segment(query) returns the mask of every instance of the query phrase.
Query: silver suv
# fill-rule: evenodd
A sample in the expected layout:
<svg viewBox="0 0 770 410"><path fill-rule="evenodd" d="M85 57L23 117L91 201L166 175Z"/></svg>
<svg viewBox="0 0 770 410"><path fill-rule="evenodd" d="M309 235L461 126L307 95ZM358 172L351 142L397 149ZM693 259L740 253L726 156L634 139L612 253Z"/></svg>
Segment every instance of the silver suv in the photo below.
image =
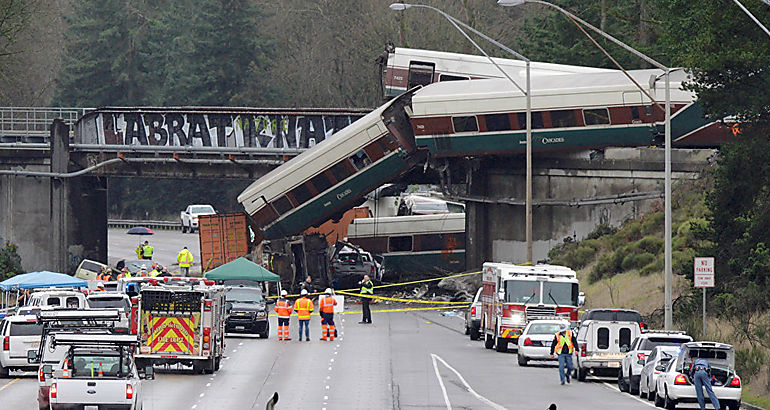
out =
<svg viewBox="0 0 770 410"><path fill-rule="evenodd" d="M465 334L470 336L470 340L478 340L480 337L481 309L481 304L480 297L482 288L479 288L471 304L467 309L465 313Z"/></svg>
<svg viewBox="0 0 770 410"><path fill-rule="evenodd" d="M621 366L621 370L618 375L618 386L621 391L628 392L635 395L639 394L640 380L641 371L644 366L647 355L657 346L680 346L684 343L691 342L693 338L680 331L649 330L643 333L633 340L624 357Z"/></svg>

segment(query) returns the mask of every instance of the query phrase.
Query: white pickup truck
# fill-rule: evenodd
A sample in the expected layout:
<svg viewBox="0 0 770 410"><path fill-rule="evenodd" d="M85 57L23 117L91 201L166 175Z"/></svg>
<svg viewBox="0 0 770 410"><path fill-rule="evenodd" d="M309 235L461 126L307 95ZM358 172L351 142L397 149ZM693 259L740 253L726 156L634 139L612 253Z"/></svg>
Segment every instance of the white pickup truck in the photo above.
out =
<svg viewBox="0 0 770 410"><path fill-rule="evenodd" d="M217 213L211 205L194 204L188 206L185 210L180 213L180 219L183 233L192 232L198 228L198 217L202 215L211 215Z"/></svg>
<svg viewBox="0 0 770 410"><path fill-rule="evenodd" d="M130 335L100 334L54 334L54 345L68 347L66 355L55 367L48 365L44 366L43 373L50 377L49 400L51 409L76 407L85 409L112 408L122 408L133 410L142 408L142 378L153 379L154 375L152 367L138 370L132 357L137 345L137 337Z"/></svg>

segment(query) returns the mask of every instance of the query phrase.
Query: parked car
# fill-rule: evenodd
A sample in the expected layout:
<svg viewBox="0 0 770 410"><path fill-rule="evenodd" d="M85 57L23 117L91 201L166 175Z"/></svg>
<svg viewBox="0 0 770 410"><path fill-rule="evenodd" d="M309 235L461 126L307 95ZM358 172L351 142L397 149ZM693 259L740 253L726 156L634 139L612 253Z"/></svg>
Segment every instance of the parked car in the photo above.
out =
<svg viewBox="0 0 770 410"><path fill-rule="evenodd" d="M643 320L643 318L639 312L635 310L627 309L603 308L597 308L593 309L590 309L585 312L581 318L581 322L591 320L616 321L631 321L639 323L641 329L643 330L647 327Z"/></svg>
<svg viewBox="0 0 770 410"><path fill-rule="evenodd" d="M625 354L632 342L641 332L639 321L629 321L583 320L578 328L577 339L579 350L575 354L576 361L575 371L577 380L584 381L588 373L599 376L608 376L617 377Z"/></svg>
<svg viewBox="0 0 770 410"><path fill-rule="evenodd" d="M31 364L27 361L27 352L31 350L37 351L39 347L42 333L42 325L38 324L35 315L17 315L6 317L0 324L0 339L2 342L2 350L0 350L0 377L8 377L9 371L13 370L28 371L33 371L37 370L37 365Z"/></svg>
<svg viewBox="0 0 770 410"><path fill-rule="evenodd" d="M480 299L482 288L479 288L470 306L465 310L465 334L470 336L470 340L477 340L480 338L481 310L481 304Z"/></svg>
<svg viewBox="0 0 770 410"><path fill-rule="evenodd" d="M120 320L114 324L117 332L123 333L128 332L130 325L129 321L131 310L131 301L128 295L122 293L102 292L88 294L87 298L88 304L91 309L112 309L110 308L120 309L122 312Z"/></svg>
<svg viewBox="0 0 770 410"><path fill-rule="evenodd" d="M518 351L517 353L519 366L526 366L529 360L554 360L555 356L550 353L552 341L557 332L570 328L570 321L558 319L542 319L540 320L534 320L529 322L518 339Z"/></svg>
<svg viewBox="0 0 770 410"><path fill-rule="evenodd" d="M198 217L202 215L211 215L217 213L211 205L192 204L188 206L185 210L180 213L180 219L183 233L192 232L198 228Z"/></svg>
<svg viewBox="0 0 770 410"><path fill-rule="evenodd" d="M263 297L261 289L257 287L237 286L227 286L225 295L227 315L226 319L225 328L225 332L247 332L259 334L260 338L267 338L269 335L269 322L266 308L267 302Z"/></svg>
<svg viewBox="0 0 770 410"><path fill-rule="evenodd" d="M664 345L654 347L652 351L647 356L645 364L640 373L640 384L639 393L640 397L646 397L650 401L654 400L656 392L657 378L665 369L666 365L677 356L680 346L671 346Z"/></svg>
<svg viewBox="0 0 770 410"><path fill-rule="evenodd" d="M713 342L690 342L682 345L677 357L671 360L664 372L657 379L655 402L656 406L672 410L680 403L696 403L697 399L695 388L689 374L694 360L700 358L708 360L712 370L712 389L718 398L722 407L731 410L740 410L742 387L741 380L735 371L735 351L732 345Z"/></svg>
<svg viewBox="0 0 770 410"><path fill-rule="evenodd" d="M645 363L646 355L650 353L655 346L667 345L679 347L681 344L692 341L691 337L680 331L666 331L656 330L641 333L632 343L622 362L621 371L618 376L618 386L621 391L639 395L640 379L641 370Z"/></svg>
<svg viewBox="0 0 770 410"><path fill-rule="evenodd" d="M96 280L97 276L101 271L102 268L106 269L110 267L105 264L95 261L85 259L81 261L81 262L75 272L74 277L85 280L89 281Z"/></svg>

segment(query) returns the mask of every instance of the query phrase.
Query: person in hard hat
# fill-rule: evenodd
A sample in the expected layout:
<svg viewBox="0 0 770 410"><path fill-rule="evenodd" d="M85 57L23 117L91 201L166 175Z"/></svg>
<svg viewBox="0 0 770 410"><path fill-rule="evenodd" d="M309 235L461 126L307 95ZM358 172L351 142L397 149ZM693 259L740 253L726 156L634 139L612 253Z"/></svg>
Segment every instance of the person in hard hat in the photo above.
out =
<svg viewBox="0 0 770 410"><path fill-rule="evenodd" d="M117 276L117 280L121 279L122 278L130 278L131 276L131 274L127 267L123 266L120 272Z"/></svg>
<svg viewBox="0 0 770 410"><path fill-rule="evenodd" d="M149 273L149 276L152 277L157 277L159 274L161 270L161 268L159 264L156 263L152 265L152 269Z"/></svg>
<svg viewBox="0 0 770 410"><path fill-rule="evenodd" d="M293 310L291 302L287 298L288 293L285 289L281 291L281 297L276 302L274 309L278 317L278 340L291 340L289 333L289 328L290 316Z"/></svg>
<svg viewBox="0 0 770 410"><path fill-rule="evenodd" d="M181 276L189 276L189 270L193 263L194 259L192 254L186 246L177 254L177 260L179 265L181 269Z"/></svg>
<svg viewBox="0 0 770 410"><path fill-rule="evenodd" d="M144 259L143 256L143 244L140 242L136 248L135 251L138 260L139 259Z"/></svg>
<svg viewBox="0 0 770 410"><path fill-rule="evenodd" d="M142 247L142 255L141 259L152 260L153 253L154 249L150 244L149 246L149 241L148 243L147 239Z"/></svg>
<svg viewBox="0 0 770 410"><path fill-rule="evenodd" d="M302 289L300 293L301 297L295 301L294 309L297 313L299 322L299 341L302 341L302 331L304 326L305 331L306 341L310 341L309 334L309 329L310 315L314 308L313 302L308 297L308 290Z"/></svg>
<svg viewBox="0 0 770 410"><path fill-rule="evenodd" d="M358 283L361 285L360 293L362 301L362 309L363 315L362 320L359 324L370 324L372 323L370 307L369 306L370 301L373 294L374 287L373 283L368 275L364 275L364 279Z"/></svg>
<svg viewBox="0 0 770 410"><path fill-rule="evenodd" d="M147 277L147 269L145 265L141 265L140 270L138 273L138 276L141 277Z"/></svg>
<svg viewBox="0 0 770 410"><path fill-rule="evenodd" d="M97 282L96 286L95 291L100 292L104 292L105 290L104 284L101 282Z"/></svg>
<svg viewBox="0 0 770 410"><path fill-rule="evenodd" d="M337 305L337 301L333 296L333 292L331 288L327 288L325 291L325 295L320 298L319 307L320 313L322 320L322 335L321 340L329 340L333 341L335 337L335 326L333 317L334 315L334 306Z"/></svg>

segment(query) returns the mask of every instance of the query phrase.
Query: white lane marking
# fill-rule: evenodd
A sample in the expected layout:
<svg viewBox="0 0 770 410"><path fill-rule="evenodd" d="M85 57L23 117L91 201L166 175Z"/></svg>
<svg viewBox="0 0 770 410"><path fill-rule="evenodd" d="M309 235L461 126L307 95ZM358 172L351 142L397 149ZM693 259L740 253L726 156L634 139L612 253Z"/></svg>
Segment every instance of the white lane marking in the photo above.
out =
<svg viewBox="0 0 770 410"><path fill-rule="evenodd" d="M327 389L328 391L329 387L328 385L324 387L326 388L324 389Z"/></svg>
<svg viewBox="0 0 770 410"><path fill-rule="evenodd" d="M243 342L241 342L240 341L239 346L242 346L243 344Z"/></svg>
<svg viewBox="0 0 770 410"><path fill-rule="evenodd" d="M326 379L329 380L330 378L330 376L327 376Z"/></svg>
<svg viewBox="0 0 770 410"><path fill-rule="evenodd" d="M442 364L455 373L460 380L464 385L469 392L473 395L480 401L497 410L505 410L506 408L494 402L479 394L471 387L460 373L439 356L432 353L430 354L433 359L434 368L440 380L440 377L436 363L436 359L442 362ZM445 389L442 381L442 388L448 408L451 408Z"/></svg>
<svg viewBox="0 0 770 410"><path fill-rule="evenodd" d="M195 405L194 405L190 408L192 409L196 409L197 408L197 404Z"/></svg>
<svg viewBox="0 0 770 410"><path fill-rule="evenodd" d="M444 384L439 372L436 361L436 356L433 354L431 354L432 362L434 368L435 374L440 385L444 398L447 410L451 410L451 404Z"/></svg>
<svg viewBox="0 0 770 410"><path fill-rule="evenodd" d="M611 390L612 390L624 396L627 396L647 405L648 406L655 408L656 406L652 403L646 400L644 400L637 396L621 392L620 391L617 386L606 382L602 382L602 384Z"/></svg>
<svg viewBox="0 0 770 410"><path fill-rule="evenodd" d="M332 369L331 365L328 369L330 372Z"/></svg>
<svg viewBox="0 0 770 410"><path fill-rule="evenodd" d="M198 396L202 398L203 396L204 398L205 393L202 393Z"/></svg>
<svg viewBox="0 0 770 410"><path fill-rule="evenodd" d="M213 381L215 379L213 377L209 377L211 378L209 379Z"/></svg>
<svg viewBox="0 0 770 410"><path fill-rule="evenodd" d="M334 353L335 355L339 353L337 351L336 350Z"/></svg>
<svg viewBox="0 0 770 410"><path fill-rule="evenodd" d="M206 384L206 387L210 387L211 385L210 381L209 383Z"/></svg>
<svg viewBox="0 0 770 410"><path fill-rule="evenodd" d="M328 400L328 396L324 396L324 400Z"/></svg>

